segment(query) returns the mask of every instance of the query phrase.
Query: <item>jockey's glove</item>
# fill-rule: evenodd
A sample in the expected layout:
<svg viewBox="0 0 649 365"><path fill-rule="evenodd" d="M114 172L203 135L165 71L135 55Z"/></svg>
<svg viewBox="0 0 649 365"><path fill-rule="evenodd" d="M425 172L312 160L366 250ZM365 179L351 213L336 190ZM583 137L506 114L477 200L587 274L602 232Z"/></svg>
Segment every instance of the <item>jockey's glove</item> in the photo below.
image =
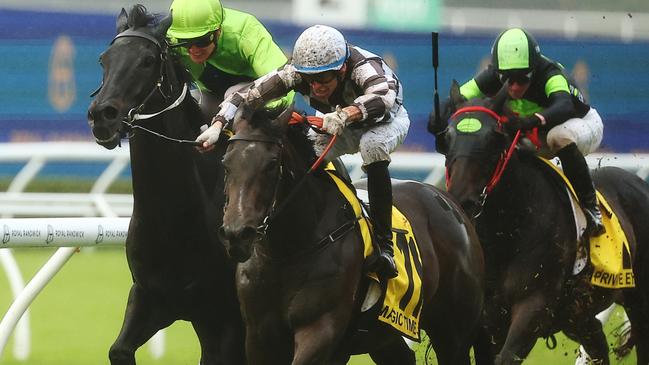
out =
<svg viewBox="0 0 649 365"><path fill-rule="evenodd" d="M328 113L323 116L323 124L322 129L326 132L332 135L341 135L348 122L349 115L343 110L338 106L335 112Z"/></svg>
<svg viewBox="0 0 649 365"><path fill-rule="evenodd" d="M435 109L429 113L429 117L427 127L428 132L436 136L441 133L445 131L448 125L448 120L451 116L450 105L450 98L445 100L440 103L440 113L439 120L436 116Z"/></svg>
<svg viewBox="0 0 649 365"><path fill-rule="evenodd" d="M516 116L510 117L508 121L505 125L509 130L514 132L519 130L524 131L528 131L540 126L542 124L540 118L535 115L532 115L527 117L520 117Z"/></svg>
<svg viewBox="0 0 649 365"><path fill-rule="evenodd" d="M196 138L196 142L202 143L201 146L197 146L197 149L201 152L207 152L213 149L215 144L219 138L225 122L224 118L217 115L212 120L211 126L202 131L202 133Z"/></svg>

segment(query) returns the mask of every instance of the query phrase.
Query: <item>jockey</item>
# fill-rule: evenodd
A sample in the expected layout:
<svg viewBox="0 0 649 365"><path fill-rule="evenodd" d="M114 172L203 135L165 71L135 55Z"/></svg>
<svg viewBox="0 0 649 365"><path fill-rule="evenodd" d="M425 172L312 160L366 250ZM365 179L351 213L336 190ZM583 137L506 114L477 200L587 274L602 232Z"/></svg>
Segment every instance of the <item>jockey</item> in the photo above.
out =
<svg viewBox="0 0 649 365"><path fill-rule="evenodd" d="M603 125L601 117L596 110L588 105L579 89L569 80L562 65L542 55L535 39L523 29L513 28L501 33L496 39L491 50L492 58L491 64L474 78L461 86L460 92L467 99L484 96L494 96L506 82L509 96L508 107L519 116L510 120L508 125L511 129L527 131L538 127L544 145L542 150L549 150L548 156L558 156L561 161L564 173L573 185L588 222L587 233L592 236L601 235L604 231L602 219L589 169L584 157L598 148L603 136ZM436 121L432 113L429 122L429 131L437 135L444 132L447 120Z"/></svg>
<svg viewBox="0 0 649 365"><path fill-rule="evenodd" d="M401 83L382 58L359 47L348 44L339 30L323 25L315 25L305 30L298 38L294 46L292 62L281 69L270 73L255 81L254 87L249 90L232 94L224 101L213 125L219 128L231 122L239 105L245 102L254 107L258 107L293 90L305 96L311 106L323 114L323 129L330 134L311 134L317 154L321 154L333 135L338 135L338 140L326 157L329 161L343 154L360 152L368 179L368 191L375 237L379 252L377 259L370 269L385 279L396 277L397 273L393 255L391 224L392 190L388 166L391 160L390 155L405 139L410 123L406 109L402 106L403 94Z"/></svg>
<svg viewBox="0 0 649 365"><path fill-rule="evenodd" d="M215 115L219 105L228 93L243 87L259 77L286 64L287 59L280 47L274 42L270 34L260 22L252 15L223 7L220 0L174 0L171 5L172 24L166 33L170 43L180 55L182 60L199 89L193 90L192 95L200 101L205 117L209 120ZM292 102L293 93L280 100L281 104L287 106Z"/></svg>

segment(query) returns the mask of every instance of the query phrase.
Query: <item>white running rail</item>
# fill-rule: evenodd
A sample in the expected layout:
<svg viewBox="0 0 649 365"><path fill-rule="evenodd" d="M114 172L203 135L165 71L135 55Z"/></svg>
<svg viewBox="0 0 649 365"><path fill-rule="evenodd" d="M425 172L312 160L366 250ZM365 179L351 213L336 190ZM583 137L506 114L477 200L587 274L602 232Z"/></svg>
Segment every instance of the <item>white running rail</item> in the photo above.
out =
<svg viewBox="0 0 649 365"><path fill-rule="evenodd" d="M124 237L115 237L118 241L94 242L100 233L87 231L111 222L125 225L129 218L116 218L131 216L133 200L130 194L108 194L107 190L129 165L129 145L109 151L92 142L51 142L46 143L0 143L0 164L24 164L12 179L6 192L0 192L0 217L78 217L74 218L48 218L44 221L32 220L0 220L0 227L4 240L9 236L9 241L0 244L0 261L8 277L15 301L0 323L0 354L2 354L8 338L17 324L13 355L18 359L27 359L29 352L29 329L27 308L34 298L80 246L90 246L122 244ZM59 162L106 162L106 167L96 178L89 193L67 193L25 192L25 188L35 179L47 164ZM397 152L393 154L390 169L393 177L407 177L442 187L444 183L444 156L434 153ZM27 246L60 247L52 257L26 286L9 248L18 248ZM591 167L613 165L629 170L645 180L649 178L649 154L592 154L586 158ZM359 155L342 157L353 180L363 177L362 162ZM151 350L156 358L162 356L164 337L160 331L154 338ZM85 232L83 238L72 236L59 237L53 224L59 223L67 226L60 231ZM108 217L100 221L88 217ZM12 234L22 231L22 238ZM37 224L50 225L51 230ZM35 237L36 226L41 233ZM47 242L51 234L52 241Z"/></svg>

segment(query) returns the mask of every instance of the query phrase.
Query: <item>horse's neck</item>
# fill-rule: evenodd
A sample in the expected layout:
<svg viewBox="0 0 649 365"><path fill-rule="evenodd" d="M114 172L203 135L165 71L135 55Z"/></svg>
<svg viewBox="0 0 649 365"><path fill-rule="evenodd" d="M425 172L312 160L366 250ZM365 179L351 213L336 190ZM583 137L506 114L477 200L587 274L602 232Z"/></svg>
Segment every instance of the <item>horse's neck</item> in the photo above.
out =
<svg viewBox="0 0 649 365"><path fill-rule="evenodd" d="M331 213L333 206L340 206L340 202L331 196L331 185L321 177L307 176L299 191L283 209L274 221L269 232L271 250L283 256L289 256L297 252L307 250L317 242L325 216ZM295 183L284 187L284 198L296 187ZM283 205L279 201L278 206Z"/></svg>
<svg viewBox="0 0 649 365"><path fill-rule="evenodd" d="M487 199L485 207L485 219L490 223L484 224L497 232L507 232L519 229L530 229L534 224L538 224L540 217L560 217L563 209L569 210L569 206L565 206L558 194L565 194L558 189L551 176L544 172L540 165L531 160L533 156L520 156L516 153L512 158L495 189Z"/></svg>
<svg viewBox="0 0 649 365"><path fill-rule="evenodd" d="M193 157L191 147L168 141L161 138L140 130L136 130L136 134L131 141L130 147L134 198L136 205L140 199L146 200L147 204L151 204L151 199L160 201L156 205L162 204L166 201L176 204L192 200L182 198L174 199L180 195L190 197L198 192L199 185L197 181L196 166ZM149 129L167 134L163 127L166 118L171 118L176 120L184 118L182 114L182 109L169 111L156 117L142 121L142 125Z"/></svg>

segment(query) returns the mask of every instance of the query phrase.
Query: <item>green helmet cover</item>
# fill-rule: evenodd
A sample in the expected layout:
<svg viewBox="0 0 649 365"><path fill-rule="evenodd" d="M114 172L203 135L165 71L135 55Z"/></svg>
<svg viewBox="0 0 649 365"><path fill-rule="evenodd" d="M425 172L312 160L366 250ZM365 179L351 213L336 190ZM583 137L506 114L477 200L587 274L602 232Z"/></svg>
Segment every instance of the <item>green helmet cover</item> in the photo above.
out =
<svg viewBox="0 0 649 365"><path fill-rule="evenodd" d="M492 47L492 64L498 71L519 70L532 70L540 56L540 49L534 38L530 34L519 28L513 28L505 31L498 36Z"/></svg>
<svg viewBox="0 0 649 365"><path fill-rule="evenodd" d="M220 0L174 0L171 5L170 10L172 17L172 24L167 32L168 37L174 39L186 39L197 38L220 28L223 21L223 8Z"/></svg>

